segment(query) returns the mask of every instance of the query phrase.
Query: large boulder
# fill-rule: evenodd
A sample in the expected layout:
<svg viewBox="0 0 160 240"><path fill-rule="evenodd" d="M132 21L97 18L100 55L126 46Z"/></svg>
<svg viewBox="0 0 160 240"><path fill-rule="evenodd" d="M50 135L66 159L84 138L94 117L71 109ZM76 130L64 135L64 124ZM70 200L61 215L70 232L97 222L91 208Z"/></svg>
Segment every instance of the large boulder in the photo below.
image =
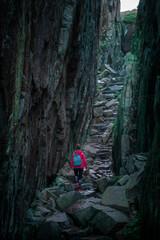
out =
<svg viewBox="0 0 160 240"><path fill-rule="evenodd" d="M107 187L107 188L103 194L102 199L102 204L105 205L112 207L114 207L119 210L124 211L126 213L130 212L129 211L129 204L126 196L125 187L123 186L109 186L111 187Z"/></svg>
<svg viewBox="0 0 160 240"><path fill-rule="evenodd" d="M138 173L138 171L132 174L129 179L125 185L127 198L132 199L138 198L137 197L142 187L142 180L144 169L145 168L141 168L141 169Z"/></svg>
<svg viewBox="0 0 160 240"><path fill-rule="evenodd" d="M94 117L102 117L103 115L103 107L95 107L94 110Z"/></svg>
<svg viewBox="0 0 160 240"><path fill-rule="evenodd" d="M61 228L62 229L69 228L72 223L73 225L73 221L69 218L65 212L61 213L57 212L55 213L51 216L46 219L46 222L51 222L58 223Z"/></svg>
<svg viewBox="0 0 160 240"><path fill-rule="evenodd" d="M68 206L78 200L84 198L84 196L78 192L72 191L67 193L66 193L60 196L56 201L57 208L61 210L61 211Z"/></svg>
<svg viewBox="0 0 160 240"><path fill-rule="evenodd" d="M96 181L96 185L99 192L100 191L102 194L104 192L107 186L107 178L105 177L103 177L101 178Z"/></svg>
<svg viewBox="0 0 160 240"><path fill-rule="evenodd" d="M127 181L128 181L130 176L127 174L123 176L117 181L117 184L121 186L125 185Z"/></svg>
<svg viewBox="0 0 160 240"><path fill-rule="evenodd" d="M117 231L121 229L129 221L128 217L121 212L117 210L107 206L95 205L94 204L93 209L98 211L98 212L91 222L91 224L93 231L95 231L97 230L106 235L114 231Z"/></svg>
<svg viewBox="0 0 160 240"><path fill-rule="evenodd" d="M107 126L107 130L103 133L102 138L104 143L106 143L110 136L112 132L112 129L114 124L112 123L111 123Z"/></svg>
<svg viewBox="0 0 160 240"><path fill-rule="evenodd" d="M71 215L75 220L76 221L81 225L85 227L86 226L87 226L89 221L94 217L97 212L97 209L93 208L93 204L97 204L100 203L101 200L100 199L91 197L91 198L86 199L84 200L80 200L76 201L76 202L65 209L65 211Z"/></svg>
<svg viewBox="0 0 160 240"><path fill-rule="evenodd" d="M54 199L57 199L60 195L60 187L58 186L53 186L55 187L45 188L45 189L41 191L40 196L39 194L40 199L45 200L43 201L48 201L50 197Z"/></svg>

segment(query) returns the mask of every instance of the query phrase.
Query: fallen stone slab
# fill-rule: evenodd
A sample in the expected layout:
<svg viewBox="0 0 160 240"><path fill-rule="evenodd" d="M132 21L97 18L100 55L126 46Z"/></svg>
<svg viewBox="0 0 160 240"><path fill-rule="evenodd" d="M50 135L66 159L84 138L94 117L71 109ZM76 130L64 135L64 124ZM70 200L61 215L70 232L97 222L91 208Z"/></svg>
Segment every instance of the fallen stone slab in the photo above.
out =
<svg viewBox="0 0 160 240"><path fill-rule="evenodd" d="M143 161L135 160L134 165L137 171L139 171L143 168L145 167L147 162L145 161L146 162Z"/></svg>
<svg viewBox="0 0 160 240"><path fill-rule="evenodd" d="M101 101L96 103L95 102L94 107L98 107L105 106L105 105L107 101Z"/></svg>
<svg viewBox="0 0 160 240"><path fill-rule="evenodd" d="M80 199L84 198L84 196L78 192L74 191L70 192L69 192L62 195L57 199L56 200L56 206L59 210L63 211L64 209L65 208L76 201Z"/></svg>
<svg viewBox="0 0 160 240"><path fill-rule="evenodd" d="M104 205L116 208L117 209L124 212L125 213L129 213L129 204L126 195L126 188L123 186L110 186L109 188L108 186L103 194L102 199L102 205Z"/></svg>
<svg viewBox="0 0 160 240"><path fill-rule="evenodd" d="M115 85L117 84L114 85L109 87L110 89L114 91L118 91L122 90L123 86L124 85Z"/></svg>
<svg viewBox="0 0 160 240"><path fill-rule="evenodd" d="M93 111L94 113L94 117L102 117L103 115L103 107L95 107Z"/></svg>
<svg viewBox="0 0 160 240"><path fill-rule="evenodd" d="M44 201L48 201L51 196L53 199L57 199L60 195L60 187L58 186L53 186L55 187L45 188L45 189L41 191L40 196L40 198L44 200Z"/></svg>
<svg viewBox="0 0 160 240"><path fill-rule="evenodd" d="M65 209L65 212L69 213L72 217L76 221L82 226L84 226L84 227L88 225L88 221L92 219L93 217L97 212L97 210L92 207L93 204L97 204L100 203L101 200L98 198L92 198L94 197L83 200L79 200L77 201L73 204L69 206Z"/></svg>
<svg viewBox="0 0 160 240"><path fill-rule="evenodd" d="M73 182L75 178L75 175L73 170L67 171L64 169L60 170L62 171L63 176ZM65 183L64 184L65 186Z"/></svg>
<svg viewBox="0 0 160 240"><path fill-rule="evenodd" d="M65 212L61 213L57 212L55 213L51 216L46 219L46 222L53 222L58 223L61 228L62 229L69 228L71 224L72 225L73 225L73 221L69 218Z"/></svg>
<svg viewBox="0 0 160 240"><path fill-rule="evenodd" d="M118 180L117 183L122 186L123 185L127 184L126 183L129 179L129 175L127 174L125 175Z"/></svg>
<svg viewBox="0 0 160 240"><path fill-rule="evenodd" d="M96 193L95 190L87 190L83 192L83 189L81 193L84 197L85 198L87 198L94 197Z"/></svg>
<svg viewBox="0 0 160 240"><path fill-rule="evenodd" d="M144 153L142 154L136 154L136 159L140 161L147 161L148 157L148 153Z"/></svg>
<svg viewBox="0 0 160 240"><path fill-rule="evenodd" d="M105 110L103 113L104 116L107 117L115 115L114 114L112 110Z"/></svg>
<svg viewBox="0 0 160 240"><path fill-rule="evenodd" d="M108 93L106 94L100 93L98 97L96 98L100 101L103 101L115 98L115 95L112 93Z"/></svg>
<svg viewBox="0 0 160 240"><path fill-rule="evenodd" d="M69 192L74 190L72 184L68 183L65 183L65 189L68 193Z"/></svg>
<svg viewBox="0 0 160 240"><path fill-rule="evenodd" d="M129 221L128 217L124 214L116 209L107 206L97 205L99 204L95 205L92 207L98 211L98 212L91 222L91 224L90 222L93 231L99 230L102 234L106 235L114 231L117 231L121 229L124 225L128 223Z"/></svg>
<svg viewBox="0 0 160 240"><path fill-rule="evenodd" d="M112 100L108 102L105 106L107 107L105 108L109 108L114 105L117 101L116 99L112 99Z"/></svg>
<svg viewBox="0 0 160 240"><path fill-rule="evenodd" d="M118 73L111 67L109 66L111 65L105 64L106 69L108 70L110 74L118 75Z"/></svg>
<svg viewBox="0 0 160 240"><path fill-rule="evenodd" d="M114 125L115 124L111 123L107 126L107 130L103 133L102 138L104 143L106 143L109 138L111 133L112 133L112 129Z"/></svg>
<svg viewBox="0 0 160 240"><path fill-rule="evenodd" d="M107 186L107 178L105 177L103 177L99 179L96 181L96 186L98 191L102 193L104 192Z"/></svg>
<svg viewBox="0 0 160 240"><path fill-rule="evenodd" d="M100 165L99 168L102 170L106 170L110 168L110 167L113 163L112 162L108 162L108 163Z"/></svg>
<svg viewBox="0 0 160 240"><path fill-rule="evenodd" d="M126 184L125 186L126 190L126 194L128 199L133 199L137 198L138 195L140 190L142 187L142 181L141 181L142 179L144 168L142 168L141 171L133 173L134 174L130 175L129 179Z"/></svg>

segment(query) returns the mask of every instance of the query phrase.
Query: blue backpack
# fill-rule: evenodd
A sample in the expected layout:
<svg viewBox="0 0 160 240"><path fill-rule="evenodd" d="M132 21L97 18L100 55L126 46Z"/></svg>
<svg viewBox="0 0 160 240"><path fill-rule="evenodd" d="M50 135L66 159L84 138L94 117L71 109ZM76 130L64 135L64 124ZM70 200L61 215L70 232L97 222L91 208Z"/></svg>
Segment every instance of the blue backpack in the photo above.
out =
<svg viewBox="0 0 160 240"><path fill-rule="evenodd" d="M81 166L81 162L82 164L81 159L81 158L79 154L76 155L74 152L73 163L73 165L76 167Z"/></svg>

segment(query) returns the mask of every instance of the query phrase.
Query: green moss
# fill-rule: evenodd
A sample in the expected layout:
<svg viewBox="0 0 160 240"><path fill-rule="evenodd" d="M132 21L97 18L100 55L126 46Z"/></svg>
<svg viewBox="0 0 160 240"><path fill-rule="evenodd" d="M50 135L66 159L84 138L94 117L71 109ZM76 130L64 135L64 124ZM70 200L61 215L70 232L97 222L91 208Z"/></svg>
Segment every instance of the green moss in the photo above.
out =
<svg viewBox="0 0 160 240"><path fill-rule="evenodd" d="M20 98L21 86L21 82L23 74L24 57L25 43L25 17L23 12L22 20L22 24L20 27L17 38L17 48L16 65L15 83L15 92L14 101L13 118L13 123L16 125L19 117L20 105Z"/></svg>
<svg viewBox="0 0 160 240"><path fill-rule="evenodd" d="M109 42L105 40L106 41L102 42L102 47L107 49L109 45Z"/></svg>
<svg viewBox="0 0 160 240"><path fill-rule="evenodd" d="M138 213L133 220L125 230L123 235L123 239L126 240L139 240L141 239L140 234L140 216Z"/></svg>
<svg viewBox="0 0 160 240"><path fill-rule="evenodd" d="M137 13L129 13L125 15L124 16L122 21L125 23L131 23L135 21L137 16Z"/></svg>

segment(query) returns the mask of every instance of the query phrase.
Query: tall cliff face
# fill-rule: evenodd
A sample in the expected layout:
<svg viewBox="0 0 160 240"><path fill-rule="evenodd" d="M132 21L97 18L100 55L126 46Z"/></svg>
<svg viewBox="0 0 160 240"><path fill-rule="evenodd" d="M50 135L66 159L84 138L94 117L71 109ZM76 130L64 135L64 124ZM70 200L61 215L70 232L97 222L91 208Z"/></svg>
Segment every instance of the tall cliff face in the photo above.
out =
<svg viewBox="0 0 160 240"><path fill-rule="evenodd" d="M101 52L100 62L101 68L105 66L105 64L109 64L110 65L116 70L120 70L122 66L123 62L123 55L121 49L121 32L120 9L120 0L103 0L102 3L102 26L100 42L100 54Z"/></svg>
<svg viewBox="0 0 160 240"><path fill-rule="evenodd" d="M159 16L160 8L160 3L158 0L154 1L144 1L144 0L140 2L138 17L138 24L140 43L140 49L143 49L139 53L140 72L139 83L138 99L137 124L137 151L150 151L151 155L150 160L147 166L143 192L142 195L142 227L144 239L150 238L157 239L157 237L160 233L160 223L159 219L160 205L160 145L160 67L160 14Z"/></svg>
<svg viewBox="0 0 160 240"><path fill-rule="evenodd" d="M1 184L0 189L1 193L0 204L1 208L0 216L1 228L0 230L2 239L17 239L22 229L24 212L27 207L31 202L37 188L42 188L56 175L57 171L72 150L76 142L79 142L86 133L86 129L92 114L92 105L96 87L97 52L101 9L101 1L93 1L89 0L81 1L72 0L40 1L29 1L31 0L15 1L9 1L1 2L0 13L2 20L0 24L0 49L1 55L0 76L1 80L0 93L0 98L1 102L0 109L1 117L0 124L1 158L0 162L1 172Z"/></svg>
<svg viewBox="0 0 160 240"><path fill-rule="evenodd" d="M141 0L138 10L137 29L137 37L135 37L136 45L135 51L137 58L131 54L129 57L129 64L127 64L127 75L125 80L126 82L121 101L121 105L119 111L118 123L114 147L114 155L115 167L117 174L121 173L121 169L125 162L125 157L133 152L150 152L150 158L147 164L141 196L141 204L140 206L142 221L141 220L142 239L156 239L159 234L160 224L159 220L160 202L160 193L159 189L160 183L160 121L160 59L160 19L159 15L160 9L160 3L158 0L152 1Z"/></svg>

